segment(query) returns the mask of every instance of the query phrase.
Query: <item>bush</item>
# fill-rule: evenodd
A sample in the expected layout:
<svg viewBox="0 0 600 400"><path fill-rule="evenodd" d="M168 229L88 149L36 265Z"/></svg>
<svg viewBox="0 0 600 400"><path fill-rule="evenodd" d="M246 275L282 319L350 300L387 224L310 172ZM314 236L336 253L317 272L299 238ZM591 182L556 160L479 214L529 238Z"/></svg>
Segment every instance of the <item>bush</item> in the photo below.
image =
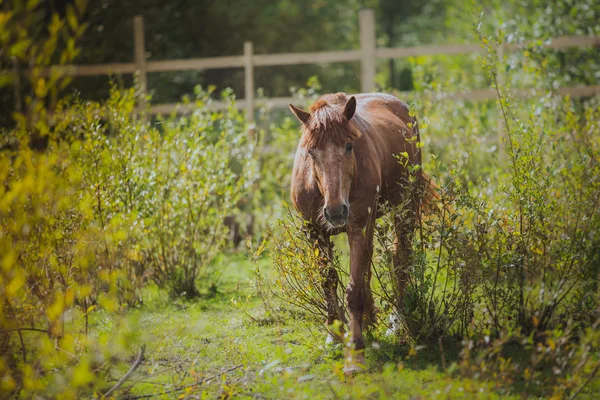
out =
<svg viewBox="0 0 600 400"><path fill-rule="evenodd" d="M580 330L576 327L570 325L562 329L543 332L543 335L526 335L518 331L504 332L497 338L468 339L464 341L459 362L450 368L464 376L492 382L498 392L506 394L517 391L524 397L574 398L583 393L600 371L600 362L597 356L597 350L600 345L600 335L597 330L598 321L585 330Z"/></svg>
<svg viewBox="0 0 600 400"><path fill-rule="evenodd" d="M197 277L208 278L208 268L211 262L222 250L229 233L224 223L225 218L235 213L241 200L247 201L256 173L253 151L244 128L244 119L230 99L230 106L224 113L210 112L200 106L190 117L178 120L162 121L163 132L149 132L142 152L146 158L145 170L138 174L141 189L138 197L141 235L140 247L142 256L148 266L152 267L152 276L159 286L168 287L173 296L184 295L189 298L198 296ZM207 94L200 94L199 103L208 101Z"/></svg>
<svg viewBox="0 0 600 400"><path fill-rule="evenodd" d="M484 64L497 89L499 105L506 135L505 140L510 172L505 182L500 183L501 195L498 202L498 222L490 230L490 251L484 253L484 288L488 317L496 331L512 325L511 320L526 332L547 329L565 324L580 307L581 294L585 292L590 309L597 309L598 297L587 291L590 283L597 282L597 245L600 233L599 227L598 200L600 193L600 149L598 141L598 110L594 100L579 106L583 111L578 118L573 109L578 106L569 99L542 98L541 104L533 105L525 116L514 104L510 91L500 85L497 72L503 61L499 60L488 39L480 36L487 54ZM527 118L527 123L521 122L523 117Z"/></svg>
<svg viewBox="0 0 600 400"><path fill-rule="evenodd" d="M324 239L314 237L311 233L311 226L290 210L286 202L284 205L288 212L286 220L280 220L278 226L275 231L270 231L267 240L267 249L272 260L275 274L275 286L271 285L267 282L261 282L265 290L270 291L269 295L277 298L301 310L317 322L324 322L328 316L323 284L325 279L330 279L324 266L330 266L338 272L337 297L341 309L339 314L347 320L348 316L344 304L345 285L339 280L339 276L348 276L347 272L341 267L339 256L335 250L332 242L327 243L331 254L324 254L319 250L318 241ZM263 281L269 277L259 276Z"/></svg>
<svg viewBox="0 0 600 400"><path fill-rule="evenodd" d="M374 267L384 308L399 316L405 330L415 342L435 343L439 337L450 335L465 335L471 332L476 302L478 298L477 287L479 280L477 272L479 260L478 248L481 244L477 229L473 229L469 222L478 220L482 210L482 204L469 197L460 179L461 171L454 163L448 172L449 176L443 180L439 173L434 175L441 186L429 188L435 193L426 194L426 202L417 221L412 247L412 256L408 266L406 286L402 294L395 286L394 255L394 239L403 232L397 232L397 226L394 221L404 219L411 208L410 201L393 207L387 206L386 215L377 222L375 234L377 247ZM414 189L406 186L407 192Z"/></svg>
<svg viewBox="0 0 600 400"><path fill-rule="evenodd" d="M500 173L493 177L485 177L489 164L475 173L479 178L476 184L470 179L471 152L467 153L468 163L461 161L462 156L445 165L433 157L425 171L435 171L434 179L439 185L436 198L419 224L413 245L414 256L406 295L400 300L391 286L391 271L381 282L383 298L395 306L409 335L415 340L428 342L446 334L460 337L491 334L496 337L506 330L520 329L525 335L567 326L570 322L587 326L596 321L599 303L598 292L594 288L598 281L598 244L599 228L598 199L600 195L599 177L598 114L597 100L577 104L569 99L558 99L549 94L536 103L515 101L509 88L500 85L498 71L503 65L491 43L493 39L480 36L485 52L484 67L498 93L498 110L503 126L505 150L495 167ZM378 225L379 261L387 272L393 266L391 247L394 215L403 215L401 206L392 209Z"/></svg>
<svg viewBox="0 0 600 400"><path fill-rule="evenodd" d="M98 358L96 354L86 352L93 347L94 340L89 335L89 313L99 306L114 313L119 307L118 287L125 277L102 257L105 243L119 238L119 228L104 232L95 219L81 171L71 157L71 146L61 142L51 152L40 154L22 146L17 153L3 152L0 159L1 200L0 205L0 310L0 371L2 392L24 396L44 393L52 397L58 396L75 397L95 379L91 371L95 368L92 361Z"/></svg>
<svg viewBox="0 0 600 400"><path fill-rule="evenodd" d="M151 279L167 289L173 297L199 295L199 278L209 279L211 261L222 249L228 232L224 222L225 217L235 212L238 202L247 194L255 172L253 151L246 138L244 122L230 98L230 108L224 112L207 111L208 94L198 89L197 108L189 118L160 119L156 128L135 115L134 91L113 89L107 103L80 102L73 104L62 103L52 118L38 123L36 128L48 134L48 147L41 153L29 148L29 132L25 125L4 135L9 145L0 155L0 264L0 332L2 388L4 392L75 397L92 389L106 387L103 371L107 371L116 352L130 351L128 344L101 343L89 332L96 326L89 316L98 309L113 313L141 302L141 287ZM70 386L69 392L59 393L64 385Z"/></svg>
<svg viewBox="0 0 600 400"><path fill-rule="evenodd" d="M3 3L0 13L0 64L3 70L11 68L14 74L1 73L0 78L0 101L2 105L0 120L5 126L13 126L14 120L33 128L39 121L43 122L66 94L66 90L72 79L56 69L47 75L42 74L42 68L54 65L71 65L80 52L76 45L82 38L87 29L87 23L83 22L87 10L88 0L81 0L65 5L63 13L54 12L49 15L47 4L37 1L11 0ZM42 147L44 142L44 134L40 135L36 130L32 129L26 133L32 135L32 145Z"/></svg>
<svg viewBox="0 0 600 400"><path fill-rule="evenodd" d="M197 284L198 277L208 278L208 266L222 248L228 233L224 221L227 216L234 213L242 196L248 192L254 173L253 153L244 131L244 122L232 101L225 113L207 111L206 106L209 94L198 89L197 108L189 118L158 119L159 130L148 126L131 117L134 104L133 91L121 92L114 90L106 110L94 113L95 104L85 105L91 118L77 120L78 131L86 132L80 156L89 186L94 186L97 203L96 211L103 227L119 216L132 219L125 256L120 258L127 266L132 283L143 276L151 278L162 287L167 288L173 297L184 296L192 298L200 294Z"/></svg>

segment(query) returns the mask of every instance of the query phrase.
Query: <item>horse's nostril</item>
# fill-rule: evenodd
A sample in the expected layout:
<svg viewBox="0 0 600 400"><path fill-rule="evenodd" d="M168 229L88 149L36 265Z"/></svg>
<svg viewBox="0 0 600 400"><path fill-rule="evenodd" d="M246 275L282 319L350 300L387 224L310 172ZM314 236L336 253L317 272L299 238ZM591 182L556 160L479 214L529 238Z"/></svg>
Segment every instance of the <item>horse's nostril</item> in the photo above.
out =
<svg viewBox="0 0 600 400"><path fill-rule="evenodd" d="M348 215L348 208L349 207L344 204L334 207L328 206L324 208L324 216L328 221L335 220L346 219Z"/></svg>

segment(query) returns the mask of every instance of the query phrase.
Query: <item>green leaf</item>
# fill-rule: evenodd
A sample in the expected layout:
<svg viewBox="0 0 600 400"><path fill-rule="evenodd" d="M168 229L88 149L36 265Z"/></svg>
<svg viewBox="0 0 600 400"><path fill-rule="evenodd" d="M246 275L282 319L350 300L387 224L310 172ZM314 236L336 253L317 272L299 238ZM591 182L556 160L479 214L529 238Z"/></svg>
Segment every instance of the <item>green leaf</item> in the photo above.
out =
<svg viewBox="0 0 600 400"><path fill-rule="evenodd" d="M29 11L33 11L38 5L39 4L39 0L28 0L26 5L26 9Z"/></svg>
<svg viewBox="0 0 600 400"><path fill-rule="evenodd" d="M31 43L31 39L25 39L17 42L10 47L9 54L10 56L20 58L24 58Z"/></svg>
<svg viewBox="0 0 600 400"><path fill-rule="evenodd" d="M13 83L14 79L14 75L12 74L11 74L4 73L0 74L0 88L11 85Z"/></svg>
<svg viewBox="0 0 600 400"><path fill-rule="evenodd" d="M11 12L0 12L0 28L4 30L5 25L9 22L13 15L13 13Z"/></svg>
<svg viewBox="0 0 600 400"><path fill-rule="evenodd" d="M68 4L66 10L66 18L69 25L69 26L73 32L76 32L79 24L78 21L75 11L72 5Z"/></svg>

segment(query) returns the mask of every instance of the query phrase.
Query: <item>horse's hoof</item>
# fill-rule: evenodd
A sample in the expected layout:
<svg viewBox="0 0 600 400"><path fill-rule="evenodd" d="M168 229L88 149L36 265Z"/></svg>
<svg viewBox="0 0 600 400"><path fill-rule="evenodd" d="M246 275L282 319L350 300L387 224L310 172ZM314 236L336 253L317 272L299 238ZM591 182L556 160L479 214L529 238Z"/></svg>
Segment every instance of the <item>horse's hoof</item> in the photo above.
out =
<svg viewBox="0 0 600 400"><path fill-rule="evenodd" d="M331 345L335 343L335 339L333 335L330 332L327 336L325 343L327 346Z"/></svg>
<svg viewBox="0 0 600 400"><path fill-rule="evenodd" d="M394 312L389 316L389 327L385 335L388 336L394 336L399 331L401 324L401 320L399 316L399 315Z"/></svg>
<svg viewBox="0 0 600 400"><path fill-rule="evenodd" d="M345 375L353 375L359 372L366 371L366 364L363 350L362 350L358 352L352 351L346 358L345 362L344 371Z"/></svg>

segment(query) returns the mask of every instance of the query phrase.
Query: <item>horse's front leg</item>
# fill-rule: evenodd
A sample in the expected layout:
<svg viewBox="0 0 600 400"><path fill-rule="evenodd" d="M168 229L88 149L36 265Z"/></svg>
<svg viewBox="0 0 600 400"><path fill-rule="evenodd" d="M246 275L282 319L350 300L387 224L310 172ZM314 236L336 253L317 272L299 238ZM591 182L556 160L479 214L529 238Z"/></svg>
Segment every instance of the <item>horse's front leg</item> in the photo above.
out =
<svg viewBox="0 0 600 400"><path fill-rule="evenodd" d="M365 344L362 332L363 324L363 317L367 303L370 299L367 298L367 282L372 254L373 242L373 224L367 224L367 229L357 228L353 229L349 227L348 232L348 236L350 251L350 280L347 289L347 301L350 314L350 320L351 340L354 352L348 357L346 366L348 371L356 370L365 364L364 357Z"/></svg>
<svg viewBox="0 0 600 400"><path fill-rule="evenodd" d="M333 244L331 241L331 236L322 230L315 228L311 230L311 238L315 241L319 251L319 264L322 280L322 287L326 302L326 310L327 314L326 325L330 334L328 341L337 335L344 332L339 331L334 331L332 328L336 321L345 322L345 317L339 304L339 300L337 292L339 279L333 260Z"/></svg>
<svg viewBox="0 0 600 400"><path fill-rule="evenodd" d="M400 312L404 302L405 291L409 278L409 271L412 259L413 252L412 245L413 236L418 223L420 203L416 200L411 203L411 207L406 214L401 217L397 216L394 217L395 231L394 254L393 261L394 265L395 291L398 309L397 311Z"/></svg>

